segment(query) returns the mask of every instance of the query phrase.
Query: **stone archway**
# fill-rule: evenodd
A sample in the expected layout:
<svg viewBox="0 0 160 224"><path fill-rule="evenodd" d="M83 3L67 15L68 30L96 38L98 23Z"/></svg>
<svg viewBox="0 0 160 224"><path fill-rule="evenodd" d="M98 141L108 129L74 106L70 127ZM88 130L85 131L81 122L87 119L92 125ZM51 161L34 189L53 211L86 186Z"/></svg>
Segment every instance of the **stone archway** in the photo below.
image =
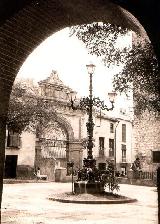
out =
<svg viewBox="0 0 160 224"><path fill-rule="evenodd" d="M0 34L0 97L0 139L1 137L0 146L1 149L0 154L1 163L0 164L0 182L2 185L4 157L5 143L5 122L11 89L16 75L22 64L35 47L39 45L42 41L55 32L67 26L75 25L85 23L89 23L100 20L106 22L112 22L132 29L141 33L141 29L137 22L134 21L133 18L126 15L120 5L130 12L139 19L140 23L144 26L155 48L156 53L160 61L160 34L158 26L158 18L160 5L151 0L148 0L146 6L146 0L139 1L138 3L134 1L109 0L101 1L91 1L79 0L75 2L74 0L61 0L57 1L53 0L25 0L21 1L15 0L9 5L8 1L3 0L1 9ZM150 10L153 5L155 14Z"/></svg>
<svg viewBox="0 0 160 224"><path fill-rule="evenodd" d="M40 129L40 131L38 137L36 141L35 152L35 171L39 167L42 174L43 174L47 175L47 179L51 180L55 180L55 173L56 169L61 167L66 169L67 165L67 161L69 160L69 144L70 140L74 138L74 134L71 125L66 121L67 120L55 112L50 116L50 120L44 127L42 123Z"/></svg>
<svg viewBox="0 0 160 224"><path fill-rule="evenodd" d="M39 135L36 142L35 153L35 170L39 167L42 173L42 174L46 174L50 180L54 180L55 178L55 173L56 169L64 169L68 170L67 167L67 162L71 160L74 160L75 168L77 169L81 167L82 165L83 147L81 143L81 140L77 139L75 139L74 134L74 129L66 118L55 111L53 112L52 110L52 113L50 117L50 121L43 128L43 123L40 129Z"/></svg>

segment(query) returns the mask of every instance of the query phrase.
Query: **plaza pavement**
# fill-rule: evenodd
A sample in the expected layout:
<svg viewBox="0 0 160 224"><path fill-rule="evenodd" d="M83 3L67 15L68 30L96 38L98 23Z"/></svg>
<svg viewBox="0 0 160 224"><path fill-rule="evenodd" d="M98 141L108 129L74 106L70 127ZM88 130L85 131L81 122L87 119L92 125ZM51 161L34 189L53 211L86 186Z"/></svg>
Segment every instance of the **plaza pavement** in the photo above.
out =
<svg viewBox="0 0 160 224"><path fill-rule="evenodd" d="M2 206L2 224L53 224L51 223L60 224L158 224L157 211L157 193L155 187L149 187L130 185L120 185L120 194L134 198L135 198L139 201L133 203L127 204L82 204L62 203L54 201L48 200L49 196L56 193L65 192L71 191L71 183L57 183L52 182L48 183L36 183L4 184L4 188Z"/></svg>

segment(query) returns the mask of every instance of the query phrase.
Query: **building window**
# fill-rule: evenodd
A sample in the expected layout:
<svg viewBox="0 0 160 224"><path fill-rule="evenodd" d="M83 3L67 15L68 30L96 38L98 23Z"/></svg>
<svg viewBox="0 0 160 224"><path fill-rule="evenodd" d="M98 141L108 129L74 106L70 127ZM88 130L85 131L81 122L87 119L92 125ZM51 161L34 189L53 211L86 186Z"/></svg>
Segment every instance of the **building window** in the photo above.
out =
<svg viewBox="0 0 160 224"><path fill-rule="evenodd" d="M7 147L12 147L19 148L21 143L21 139L19 133L15 132L11 130L8 131L7 142Z"/></svg>
<svg viewBox="0 0 160 224"><path fill-rule="evenodd" d="M109 139L109 157L114 157L114 139Z"/></svg>
<svg viewBox="0 0 160 224"><path fill-rule="evenodd" d="M99 137L99 156L104 156L104 137Z"/></svg>
<svg viewBox="0 0 160 224"><path fill-rule="evenodd" d="M126 142L126 124L122 124L122 142Z"/></svg>
<svg viewBox="0 0 160 224"><path fill-rule="evenodd" d="M121 146L122 152L122 162L126 162L126 145L122 144Z"/></svg>
<svg viewBox="0 0 160 224"><path fill-rule="evenodd" d="M110 123L110 133L114 133L114 124L112 123Z"/></svg>

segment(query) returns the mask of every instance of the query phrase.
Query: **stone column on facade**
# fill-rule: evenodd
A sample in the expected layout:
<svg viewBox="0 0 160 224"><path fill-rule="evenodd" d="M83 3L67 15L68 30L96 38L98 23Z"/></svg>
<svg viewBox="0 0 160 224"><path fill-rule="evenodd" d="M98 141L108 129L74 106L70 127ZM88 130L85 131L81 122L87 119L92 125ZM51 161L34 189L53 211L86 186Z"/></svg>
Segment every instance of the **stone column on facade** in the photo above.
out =
<svg viewBox="0 0 160 224"><path fill-rule="evenodd" d="M69 159L69 141L67 141L66 144L66 160L68 163Z"/></svg>
<svg viewBox="0 0 160 224"><path fill-rule="evenodd" d="M47 175L47 179L50 180L54 181L55 179L55 163L56 159L52 157L47 157L42 154L42 141L38 138L36 139L35 154L35 170L36 168L36 171L39 166L42 175Z"/></svg>
<svg viewBox="0 0 160 224"><path fill-rule="evenodd" d="M83 149L84 149L82 145L82 142L77 140L76 142L76 140L74 141L69 142L69 156L68 161L72 161L73 159L74 165L74 169L76 169L76 170L80 168L81 170L82 166L83 154Z"/></svg>
<svg viewBox="0 0 160 224"><path fill-rule="evenodd" d="M37 139L36 137L35 151L35 159L34 168L37 169L35 168L39 167L39 161L41 157L41 142L38 137Z"/></svg>

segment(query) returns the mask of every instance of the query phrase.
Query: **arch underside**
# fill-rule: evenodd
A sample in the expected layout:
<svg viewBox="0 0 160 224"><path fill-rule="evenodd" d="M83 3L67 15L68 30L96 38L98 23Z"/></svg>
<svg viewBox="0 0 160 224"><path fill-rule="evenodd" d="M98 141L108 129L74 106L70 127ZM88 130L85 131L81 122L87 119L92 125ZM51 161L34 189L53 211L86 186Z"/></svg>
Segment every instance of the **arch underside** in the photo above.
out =
<svg viewBox="0 0 160 224"><path fill-rule="evenodd" d="M71 125L64 117L59 115L56 113L54 113L53 117L53 121L56 121L64 131L66 135L67 141L73 141L74 139L74 133L73 129Z"/></svg>
<svg viewBox="0 0 160 224"><path fill-rule="evenodd" d="M59 114L55 111L52 111L52 113L50 113L50 117L48 121L44 126L43 123L41 128L40 126L41 134L39 134L43 136L46 132L47 135L47 128L48 130L48 136L49 134L49 129L52 130L52 129L56 131L56 129L57 127L57 131L59 129L61 129L62 133L61 134L65 136L67 142L68 141L73 141L74 139L74 133L73 129L71 125L64 116L63 116ZM51 133L50 133L51 135L53 134Z"/></svg>

